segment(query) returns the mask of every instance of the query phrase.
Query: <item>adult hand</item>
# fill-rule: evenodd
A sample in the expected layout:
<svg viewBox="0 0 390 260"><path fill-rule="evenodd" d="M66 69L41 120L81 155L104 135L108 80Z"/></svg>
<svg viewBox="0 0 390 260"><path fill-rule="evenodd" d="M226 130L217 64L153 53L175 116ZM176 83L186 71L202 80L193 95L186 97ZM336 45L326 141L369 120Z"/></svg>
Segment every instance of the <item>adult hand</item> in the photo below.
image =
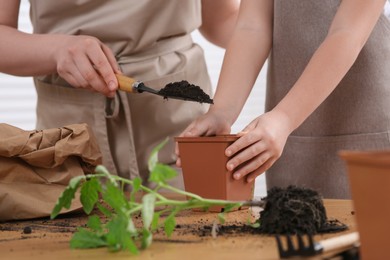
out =
<svg viewBox="0 0 390 260"><path fill-rule="evenodd" d="M187 137L208 136L220 134L229 134L231 129L230 124L222 111L214 111L208 110L210 111L201 116L190 124L179 136L182 137ZM180 155L177 143L175 149L177 157L176 166L181 167Z"/></svg>
<svg viewBox="0 0 390 260"><path fill-rule="evenodd" d="M241 137L226 149L226 156L231 157L227 163L227 169L233 172L233 176L236 180L245 177L248 182L254 181L256 177L264 172L271 167L274 163L281 155L288 136L291 132L288 118L283 114L271 111L260 116L253 120L242 132L238 133Z"/></svg>
<svg viewBox="0 0 390 260"><path fill-rule="evenodd" d="M118 86L118 82L114 73L120 73L116 60L112 52L107 46L100 42L97 38L89 36L83 36L64 36L63 44L60 44L56 52L55 57L58 74L74 87L89 89L99 92L109 97L113 97Z"/></svg>

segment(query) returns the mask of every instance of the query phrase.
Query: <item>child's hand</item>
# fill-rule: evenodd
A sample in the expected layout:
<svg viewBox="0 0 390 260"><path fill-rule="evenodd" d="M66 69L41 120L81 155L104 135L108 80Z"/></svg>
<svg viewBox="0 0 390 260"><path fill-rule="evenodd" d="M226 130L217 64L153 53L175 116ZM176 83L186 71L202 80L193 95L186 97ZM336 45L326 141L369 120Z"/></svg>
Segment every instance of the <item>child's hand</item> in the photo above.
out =
<svg viewBox="0 0 390 260"><path fill-rule="evenodd" d="M236 180L245 177L248 182L254 181L255 178L270 168L281 155L288 136L292 132L289 128L289 121L284 114L273 112L269 112L260 116L254 120L240 133L241 137L226 149L226 155L232 158L227 163L227 169L234 172L233 176Z"/></svg>
<svg viewBox="0 0 390 260"><path fill-rule="evenodd" d="M207 136L216 135L229 134L231 130L231 126L223 112L214 111L210 111L205 114L201 116L190 124L180 135L182 137L188 137ZM176 144L175 150L177 157L176 166L181 167L180 155L179 152L178 145Z"/></svg>

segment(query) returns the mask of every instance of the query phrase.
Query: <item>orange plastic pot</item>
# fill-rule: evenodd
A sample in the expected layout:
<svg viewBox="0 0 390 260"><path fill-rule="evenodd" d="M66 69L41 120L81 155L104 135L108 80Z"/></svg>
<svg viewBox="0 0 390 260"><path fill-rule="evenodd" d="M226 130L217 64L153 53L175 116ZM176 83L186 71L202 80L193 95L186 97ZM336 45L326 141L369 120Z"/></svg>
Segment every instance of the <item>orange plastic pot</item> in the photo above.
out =
<svg viewBox="0 0 390 260"><path fill-rule="evenodd" d="M346 161L351 190L351 193L355 210L358 230L360 236L361 248L361 255L363 260L380 259L390 259L390 252L388 242L390 230L390 151L370 151L366 152L354 151L341 151L340 157Z"/></svg>
<svg viewBox="0 0 390 260"><path fill-rule="evenodd" d="M228 158L225 154L226 148L239 138L235 135L222 135L224 136L200 137L176 137L175 139L178 143L182 167L185 190L205 198L239 201L251 200L253 197L254 183L248 183L245 179L237 180L233 179L232 172L227 170L226 166ZM212 207L208 211L221 211L222 207Z"/></svg>

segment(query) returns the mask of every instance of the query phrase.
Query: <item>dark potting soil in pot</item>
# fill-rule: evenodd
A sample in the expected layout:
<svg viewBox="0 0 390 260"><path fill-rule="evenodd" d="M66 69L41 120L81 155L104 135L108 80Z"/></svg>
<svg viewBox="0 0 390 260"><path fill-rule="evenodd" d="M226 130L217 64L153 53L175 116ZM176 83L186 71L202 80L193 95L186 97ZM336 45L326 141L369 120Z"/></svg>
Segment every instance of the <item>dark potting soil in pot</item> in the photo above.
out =
<svg viewBox="0 0 390 260"><path fill-rule="evenodd" d="M206 103L213 104L213 101L208 94L205 93L200 87L193 84L188 83L187 81L183 80L184 81L170 83L168 84L163 88L158 91L158 94L164 96L164 99L168 99L170 97L177 97L190 100L202 103Z"/></svg>

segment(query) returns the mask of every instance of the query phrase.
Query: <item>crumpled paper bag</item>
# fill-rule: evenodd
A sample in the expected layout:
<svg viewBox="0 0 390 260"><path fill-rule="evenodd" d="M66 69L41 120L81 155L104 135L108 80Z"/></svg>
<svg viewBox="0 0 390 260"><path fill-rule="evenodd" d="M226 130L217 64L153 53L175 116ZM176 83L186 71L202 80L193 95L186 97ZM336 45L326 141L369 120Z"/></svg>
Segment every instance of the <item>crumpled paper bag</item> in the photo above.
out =
<svg viewBox="0 0 390 260"><path fill-rule="evenodd" d="M95 166L102 163L102 157L96 140L91 130L87 124L76 124L58 128L30 131L26 131L7 124L0 124L0 221L35 218L49 216L58 198L73 177L93 172ZM80 202L76 199L69 210L63 212L69 212L82 208Z"/></svg>

